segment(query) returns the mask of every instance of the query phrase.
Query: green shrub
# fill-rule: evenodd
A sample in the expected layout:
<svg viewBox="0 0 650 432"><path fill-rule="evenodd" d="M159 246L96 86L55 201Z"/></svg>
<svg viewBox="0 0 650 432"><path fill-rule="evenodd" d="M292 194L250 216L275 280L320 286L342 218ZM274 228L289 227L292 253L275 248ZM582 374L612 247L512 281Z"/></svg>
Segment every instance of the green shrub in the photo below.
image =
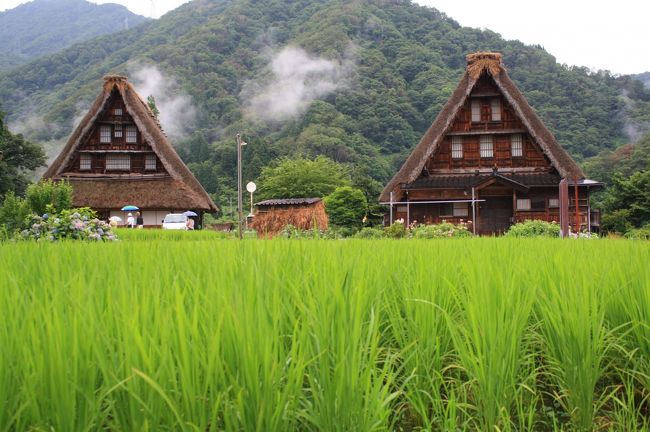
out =
<svg viewBox="0 0 650 432"><path fill-rule="evenodd" d="M43 216L34 215L29 228L24 230L20 234L22 239L28 240L47 241L56 241L65 239L78 240L101 241L112 241L117 240L117 236L113 233L109 224L94 217L94 212L86 207L81 209L65 210L58 213L44 213ZM49 205L47 209L52 209Z"/></svg>
<svg viewBox="0 0 650 432"><path fill-rule="evenodd" d="M26 194L26 199L32 211L41 216L48 212L47 206L53 207L49 211L60 212L64 210L68 210L72 208L72 187L69 182L65 181L54 182L48 179L35 184L30 185L27 189Z"/></svg>
<svg viewBox="0 0 650 432"><path fill-rule="evenodd" d="M603 214L601 220L602 224L601 227L603 231L623 234L633 229L634 227L630 220L631 214L631 209L619 209L613 211L607 212Z"/></svg>
<svg viewBox="0 0 650 432"><path fill-rule="evenodd" d="M364 193L360 190L347 186L339 187L323 200L331 224L336 226L359 229L363 224L363 219L367 212L367 201Z"/></svg>
<svg viewBox="0 0 650 432"><path fill-rule="evenodd" d="M384 237L384 232L382 229L370 227L365 227L354 235L355 238L368 239L375 239Z"/></svg>
<svg viewBox="0 0 650 432"><path fill-rule="evenodd" d="M506 233L505 237L559 237L560 233L560 226L555 222L549 222L538 220L529 220L512 225Z"/></svg>
<svg viewBox="0 0 650 432"><path fill-rule="evenodd" d="M414 228L411 232L412 237L420 239L442 238L451 237L471 237L473 234L468 229L467 225L463 223L457 225L447 222L443 222L443 223L431 225L420 225Z"/></svg>
<svg viewBox="0 0 650 432"><path fill-rule="evenodd" d="M388 227L384 228L384 233L386 237L391 238L396 238L396 239L405 237L407 233L404 223L400 221L397 221Z"/></svg>
<svg viewBox="0 0 650 432"><path fill-rule="evenodd" d="M650 240L650 224L646 224L643 228L633 229L629 231L625 234L625 238L639 240Z"/></svg>
<svg viewBox="0 0 650 432"><path fill-rule="evenodd" d="M30 207L26 200L15 196L13 192L8 192L5 196L4 202L0 208L0 227L2 227L5 237L11 236L15 232L27 228L29 225Z"/></svg>

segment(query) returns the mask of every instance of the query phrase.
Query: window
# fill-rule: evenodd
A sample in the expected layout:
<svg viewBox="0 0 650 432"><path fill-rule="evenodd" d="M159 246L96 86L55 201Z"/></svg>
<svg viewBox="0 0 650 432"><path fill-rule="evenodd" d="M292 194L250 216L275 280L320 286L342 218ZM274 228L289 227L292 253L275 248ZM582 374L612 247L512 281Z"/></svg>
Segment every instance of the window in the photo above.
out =
<svg viewBox="0 0 650 432"><path fill-rule="evenodd" d="M156 155L154 154L147 154L145 157L145 170L154 170L154 172L157 168L157 162Z"/></svg>
<svg viewBox="0 0 650 432"><path fill-rule="evenodd" d="M480 158L493 158L493 137L490 135L482 135L480 138Z"/></svg>
<svg viewBox="0 0 650 432"><path fill-rule="evenodd" d="M546 200L544 196L533 196L531 199L531 210L538 211L544 211L546 208Z"/></svg>
<svg viewBox="0 0 650 432"><path fill-rule="evenodd" d="M520 134L514 134L510 136L511 148L511 156L514 157L522 157L523 155L523 150L522 135Z"/></svg>
<svg viewBox="0 0 650 432"><path fill-rule="evenodd" d="M461 136L452 136L451 151L452 155L452 159L462 159L463 157L463 140Z"/></svg>
<svg viewBox="0 0 650 432"><path fill-rule="evenodd" d="M135 126L133 125L128 125L125 127L126 131L126 143L136 143L137 141L137 130Z"/></svg>
<svg viewBox="0 0 650 432"><path fill-rule="evenodd" d="M440 211L439 216L442 217L452 217L454 214L454 208L453 203L443 203L441 204L440 205Z"/></svg>
<svg viewBox="0 0 650 432"><path fill-rule="evenodd" d="M501 103L500 99L491 99L491 120L494 121L501 121Z"/></svg>
<svg viewBox="0 0 650 432"><path fill-rule="evenodd" d="M559 198L549 198L548 203L548 207L551 208L558 208L559 206Z"/></svg>
<svg viewBox="0 0 650 432"><path fill-rule="evenodd" d="M100 143L111 143L111 126L109 125L104 125L100 126Z"/></svg>
<svg viewBox="0 0 650 432"><path fill-rule="evenodd" d="M115 108L113 112L114 115L117 116L121 116L123 113L122 108Z"/></svg>
<svg viewBox="0 0 650 432"><path fill-rule="evenodd" d="M130 170L130 155L126 154L108 154L106 158L106 170L126 170L126 171Z"/></svg>
<svg viewBox="0 0 650 432"><path fill-rule="evenodd" d="M471 112L472 122L480 122L481 120L481 104L479 100L475 99L471 101Z"/></svg>
<svg viewBox="0 0 650 432"><path fill-rule="evenodd" d="M464 202L460 202L456 203L453 203L453 216L460 217L467 217L468 215L468 203Z"/></svg>
<svg viewBox="0 0 650 432"><path fill-rule="evenodd" d="M114 127L114 137L119 138L121 138L123 135L122 124L115 124Z"/></svg>
<svg viewBox="0 0 650 432"><path fill-rule="evenodd" d="M91 170L91 163L92 159L90 154L80 154L80 170Z"/></svg>
<svg viewBox="0 0 650 432"><path fill-rule="evenodd" d="M531 200L528 198L524 198L526 199L517 199L517 210L524 210L524 211L532 209L531 208Z"/></svg>

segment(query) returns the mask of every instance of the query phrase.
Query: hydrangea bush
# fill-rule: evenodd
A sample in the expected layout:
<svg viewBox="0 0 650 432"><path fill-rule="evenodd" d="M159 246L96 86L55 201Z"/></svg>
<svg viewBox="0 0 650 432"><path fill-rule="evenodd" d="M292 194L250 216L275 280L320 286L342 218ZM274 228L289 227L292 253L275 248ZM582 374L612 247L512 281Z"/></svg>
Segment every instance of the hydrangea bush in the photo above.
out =
<svg viewBox="0 0 650 432"><path fill-rule="evenodd" d="M94 212L89 209L81 209L63 210L58 213L50 214L46 213L41 216L34 216L28 229L22 230L21 235L22 239L28 240L47 241L57 241L65 239L93 241L113 241L117 240L117 236L113 233L109 224L96 218Z"/></svg>
<svg viewBox="0 0 650 432"><path fill-rule="evenodd" d="M411 235L413 238L424 239L438 238L457 237L469 237L473 236L472 232L468 229L468 225L462 222L456 225L448 222L443 222L439 224L427 225L419 225L411 230Z"/></svg>

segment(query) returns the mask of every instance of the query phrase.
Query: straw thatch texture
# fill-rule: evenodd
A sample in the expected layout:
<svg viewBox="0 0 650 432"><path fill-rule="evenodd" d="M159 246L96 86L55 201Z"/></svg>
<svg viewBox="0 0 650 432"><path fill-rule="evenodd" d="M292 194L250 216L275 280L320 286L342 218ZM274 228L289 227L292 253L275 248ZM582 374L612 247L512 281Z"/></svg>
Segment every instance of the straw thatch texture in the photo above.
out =
<svg viewBox="0 0 650 432"><path fill-rule="evenodd" d="M180 187L179 191L163 190L165 196L157 197L162 191L154 187L148 190L147 187L155 184L146 182L139 186L141 201L162 201L169 195L171 202L173 195L183 193L187 195L186 203L191 200L191 204L184 207L200 210L216 211L217 207L207 193L186 166L168 141L159 123L147 105L123 75L109 75L104 78L103 91L96 99L89 110L75 130L59 155L46 171L42 178L60 179L64 176L72 181L74 176L63 172L65 168L75 156L77 149L86 141L93 130L95 123L103 112L112 93L117 90L125 105L126 110L132 117L145 142L149 144L158 157L173 180L166 184L170 187ZM92 182L93 186L107 193L111 196L116 197L124 190L109 178L108 178L103 180L96 180ZM93 207L84 201L84 193L90 193L92 188L80 181L75 183L84 190L75 191L76 199L84 205ZM101 208L118 208L120 203L116 202ZM115 194L110 192L111 187L117 187ZM174 207L170 201L165 207ZM134 179L134 185L138 179Z"/></svg>
<svg viewBox="0 0 650 432"><path fill-rule="evenodd" d="M288 224L302 230L310 230L314 228L325 230L328 228L328 219L323 202L319 200L312 204L288 205L260 206L259 210L250 226L257 231L260 236L271 238L281 232Z"/></svg>
<svg viewBox="0 0 650 432"><path fill-rule="evenodd" d="M498 75L503 67L501 62L502 56L500 53L488 52L476 52L466 56L467 64L467 72L474 80L478 80L483 71L487 71L492 77Z"/></svg>
<svg viewBox="0 0 650 432"><path fill-rule="evenodd" d="M584 173L567 152L561 146L539 117L507 74L505 68L501 66L501 53L475 53L467 56L468 66L456 89L418 144L399 170L382 191L379 200L385 202L390 201L390 192L394 193L393 200L399 200L403 197L399 184L410 183L416 180L422 171L423 167L442 141L453 123L460 110L466 102L478 80L484 74L489 74L503 95L519 116L530 134L538 144L549 159L554 167L563 178L578 179L584 179ZM478 76L472 75L478 72Z"/></svg>
<svg viewBox="0 0 650 432"><path fill-rule="evenodd" d="M161 208L170 209L197 209L196 203L201 202L201 197L183 182L168 177L163 179L114 181L108 180L85 180L71 179L70 182L73 188L73 206L78 207L86 206L96 209L108 209L119 208L129 204L136 205L142 209L157 209Z"/></svg>

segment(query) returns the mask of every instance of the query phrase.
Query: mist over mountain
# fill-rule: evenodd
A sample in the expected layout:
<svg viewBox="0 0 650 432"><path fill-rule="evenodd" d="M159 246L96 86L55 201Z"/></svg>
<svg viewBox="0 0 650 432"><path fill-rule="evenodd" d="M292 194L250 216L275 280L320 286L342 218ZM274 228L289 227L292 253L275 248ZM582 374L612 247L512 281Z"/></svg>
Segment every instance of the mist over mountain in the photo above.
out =
<svg viewBox="0 0 650 432"><path fill-rule="evenodd" d="M372 196L403 162L455 88L464 70L466 53L491 50L501 52L510 76L566 149L579 161L631 141L650 129L650 94L637 79L561 65L541 47L505 40L494 32L464 27L437 10L398 0L194 0L156 20L126 31L96 38L0 75L0 105L8 113L10 126L34 139L43 141L64 140L101 88L103 74L116 73L128 75L145 98L150 93L169 104L160 106L162 127L177 135L172 138L180 153L206 189L222 202L232 196L236 163L234 137L240 130L249 144L244 151L244 179L253 181L263 167L278 157L324 155L350 166L356 183ZM155 77L156 86L139 84L149 76Z"/></svg>
<svg viewBox="0 0 650 432"><path fill-rule="evenodd" d="M7 69L27 62L37 57L54 53L62 49L97 36L125 30L147 21L147 18L132 13L125 7L115 4L98 5L84 0L34 0L17 7L0 13L0 69Z"/></svg>

